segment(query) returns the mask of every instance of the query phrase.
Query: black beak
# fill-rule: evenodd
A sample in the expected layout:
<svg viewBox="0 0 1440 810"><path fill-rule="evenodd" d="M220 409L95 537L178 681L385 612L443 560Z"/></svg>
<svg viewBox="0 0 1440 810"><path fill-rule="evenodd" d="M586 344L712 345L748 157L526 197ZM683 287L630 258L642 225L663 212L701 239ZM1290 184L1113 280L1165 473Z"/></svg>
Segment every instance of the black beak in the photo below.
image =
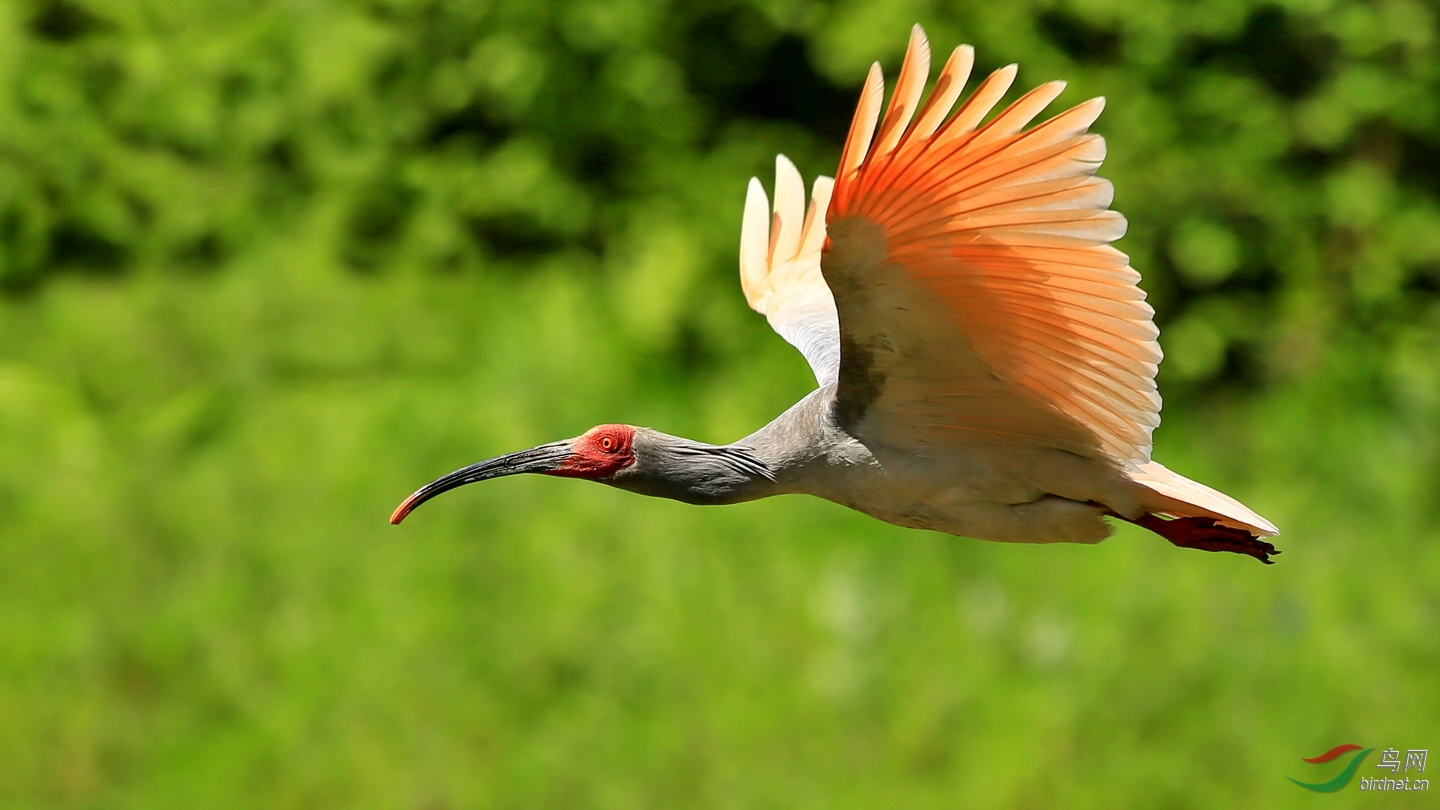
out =
<svg viewBox="0 0 1440 810"><path fill-rule="evenodd" d="M575 453L571 441L561 441L480 462L461 469L440 478L420 488L401 503L391 516L390 523L398 525L412 511L423 503L440 494L463 485L500 477L524 473L540 473L555 472Z"/></svg>

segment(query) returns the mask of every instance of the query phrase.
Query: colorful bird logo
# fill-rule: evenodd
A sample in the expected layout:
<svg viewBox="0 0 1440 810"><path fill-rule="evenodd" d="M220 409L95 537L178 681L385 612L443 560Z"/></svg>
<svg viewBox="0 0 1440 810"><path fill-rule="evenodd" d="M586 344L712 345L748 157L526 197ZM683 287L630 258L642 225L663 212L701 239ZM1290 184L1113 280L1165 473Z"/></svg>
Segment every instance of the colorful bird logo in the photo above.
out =
<svg viewBox="0 0 1440 810"><path fill-rule="evenodd" d="M1327 793L1337 792L1346 786L1353 778L1362 761L1374 748L1366 748L1362 750L1360 745L1350 744L1341 744L1320 755L1312 758L1302 758L1303 761L1314 764L1328 763L1352 751L1359 751L1349 761L1340 773L1326 781L1318 783L1303 782L1287 776L1287 779L1308 790Z"/></svg>

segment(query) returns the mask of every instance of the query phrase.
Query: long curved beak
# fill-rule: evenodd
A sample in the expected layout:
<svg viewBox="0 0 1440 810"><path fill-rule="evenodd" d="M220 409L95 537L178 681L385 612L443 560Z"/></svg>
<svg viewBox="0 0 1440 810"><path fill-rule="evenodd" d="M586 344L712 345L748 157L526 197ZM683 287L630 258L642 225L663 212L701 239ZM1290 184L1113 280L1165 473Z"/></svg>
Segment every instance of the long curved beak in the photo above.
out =
<svg viewBox="0 0 1440 810"><path fill-rule="evenodd" d="M422 487L403 501L390 517L391 524L398 525L415 508L434 497L459 486L500 477L524 473L544 473L557 471L574 453L573 443L567 440L548 444L473 464L442 477Z"/></svg>

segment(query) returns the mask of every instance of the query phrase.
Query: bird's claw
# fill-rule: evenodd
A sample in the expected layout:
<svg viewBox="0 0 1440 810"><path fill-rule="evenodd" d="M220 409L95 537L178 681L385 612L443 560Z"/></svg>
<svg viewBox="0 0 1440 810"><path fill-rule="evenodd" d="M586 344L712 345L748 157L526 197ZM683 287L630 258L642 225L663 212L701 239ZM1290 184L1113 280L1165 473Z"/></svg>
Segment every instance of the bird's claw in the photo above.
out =
<svg viewBox="0 0 1440 810"><path fill-rule="evenodd" d="M1178 547L1217 552L1230 552L1250 556L1268 565L1274 562L1269 556L1282 553L1274 545L1245 530L1219 524L1215 519L1203 517L1188 517L1166 520L1147 514L1138 524L1162 536Z"/></svg>

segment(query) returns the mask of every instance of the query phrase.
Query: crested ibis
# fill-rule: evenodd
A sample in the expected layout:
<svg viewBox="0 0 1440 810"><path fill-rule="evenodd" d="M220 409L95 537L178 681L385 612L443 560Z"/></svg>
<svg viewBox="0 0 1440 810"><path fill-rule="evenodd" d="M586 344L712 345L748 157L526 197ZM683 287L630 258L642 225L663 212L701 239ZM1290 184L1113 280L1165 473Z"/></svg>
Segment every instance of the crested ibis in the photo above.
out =
<svg viewBox="0 0 1440 810"><path fill-rule="evenodd" d="M390 521L397 524L428 499L462 485L523 472L587 479L638 493L696 504L727 504L787 493L807 493L901 526L1003 542L1099 542L1112 532L1107 516L1135 523L1182 547L1242 553L1270 564L1276 526L1234 499L1171 471L1150 458L1161 406L1154 379L1162 356L1151 309L1125 254L1110 246L1127 229L1125 217L1111 209L1112 185L1094 174L1107 153L1103 138L1087 131L1103 109L1103 98L1091 99L1034 126L1026 126L1063 91L1063 82L1043 83L985 121L1017 75L1013 64L991 74L956 108L973 65L973 48L954 49L922 105L931 60L927 39L916 25L887 107L879 64L870 69L833 178L817 177L806 204L803 179L790 160L778 156L773 208L759 180L751 179L743 213L739 260L742 289L749 305L806 358L819 387L770 423L731 445L711 445L628 424L601 424L579 436L477 463L428 483L399 504Z"/></svg>

